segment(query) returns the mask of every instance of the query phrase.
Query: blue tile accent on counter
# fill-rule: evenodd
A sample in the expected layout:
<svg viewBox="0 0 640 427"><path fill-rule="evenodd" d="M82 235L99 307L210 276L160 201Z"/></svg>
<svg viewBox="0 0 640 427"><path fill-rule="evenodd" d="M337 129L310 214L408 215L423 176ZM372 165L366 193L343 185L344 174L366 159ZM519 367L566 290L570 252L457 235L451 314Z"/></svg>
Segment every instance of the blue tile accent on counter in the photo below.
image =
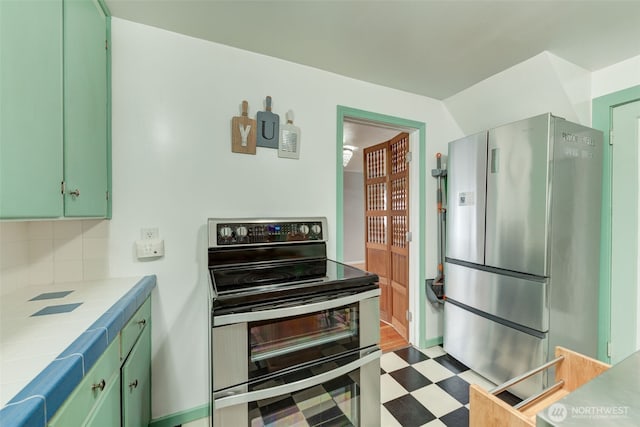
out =
<svg viewBox="0 0 640 427"><path fill-rule="evenodd" d="M149 296L156 285L156 275L144 277L113 305L39 374L30 382L4 407L0 409L0 426L44 426L76 387L128 321Z"/></svg>
<svg viewBox="0 0 640 427"><path fill-rule="evenodd" d="M73 311L83 303L73 303L71 304L65 304L50 306L45 307L33 314L31 316L37 316L54 314L67 313Z"/></svg>
<svg viewBox="0 0 640 427"><path fill-rule="evenodd" d="M33 298L29 299L29 301L33 301L49 299L54 299L63 298L73 292L73 290L69 290L71 291L49 292L40 294Z"/></svg>
<svg viewBox="0 0 640 427"><path fill-rule="evenodd" d="M46 425L45 418L45 402L43 397L33 396L21 402L9 404L0 410L0 426L23 427L42 427Z"/></svg>

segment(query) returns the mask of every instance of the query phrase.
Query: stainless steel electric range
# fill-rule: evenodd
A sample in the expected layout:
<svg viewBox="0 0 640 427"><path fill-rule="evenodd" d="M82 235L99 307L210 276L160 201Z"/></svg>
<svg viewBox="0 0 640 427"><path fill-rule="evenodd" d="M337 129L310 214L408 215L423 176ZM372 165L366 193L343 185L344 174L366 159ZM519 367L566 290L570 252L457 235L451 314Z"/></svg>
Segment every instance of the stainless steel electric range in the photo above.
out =
<svg viewBox="0 0 640 427"><path fill-rule="evenodd" d="M380 410L379 287L378 276L326 258L327 224L325 218L280 218L276 219L208 219L208 261L211 297L211 354L213 425L218 427L294 425L305 426L380 426Z"/></svg>

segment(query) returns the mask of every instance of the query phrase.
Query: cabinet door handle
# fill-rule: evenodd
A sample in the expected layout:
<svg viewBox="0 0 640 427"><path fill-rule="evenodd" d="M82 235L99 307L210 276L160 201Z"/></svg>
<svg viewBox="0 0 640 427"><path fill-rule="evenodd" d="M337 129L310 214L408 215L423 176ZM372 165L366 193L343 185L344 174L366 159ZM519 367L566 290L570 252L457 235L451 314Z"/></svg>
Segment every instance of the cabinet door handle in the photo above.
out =
<svg viewBox="0 0 640 427"><path fill-rule="evenodd" d="M138 380L137 379L135 380L129 384L130 389L134 389L137 388L138 384Z"/></svg>
<svg viewBox="0 0 640 427"><path fill-rule="evenodd" d="M105 380L103 378L100 382L92 385L92 390L100 389L101 392L104 388L105 388L106 384Z"/></svg>
<svg viewBox="0 0 640 427"><path fill-rule="evenodd" d="M70 192L69 194L73 197L76 198L74 197L79 197L80 195L80 193L79 189L75 189L75 190Z"/></svg>
<svg viewBox="0 0 640 427"><path fill-rule="evenodd" d="M140 326L145 326L146 324L146 319L143 319L137 322Z"/></svg>

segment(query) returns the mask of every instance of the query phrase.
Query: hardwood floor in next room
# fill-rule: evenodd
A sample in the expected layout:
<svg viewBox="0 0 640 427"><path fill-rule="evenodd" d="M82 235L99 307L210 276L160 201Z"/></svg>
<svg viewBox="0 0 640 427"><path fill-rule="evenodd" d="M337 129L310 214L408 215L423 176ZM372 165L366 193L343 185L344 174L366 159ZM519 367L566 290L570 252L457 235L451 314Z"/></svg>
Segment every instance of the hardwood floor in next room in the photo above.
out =
<svg viewBox="0 0 640 427"><path fill-rule="evenodd" d="M390 324L380 321L380 347L383 352L384 353L404 348L409 346L409 342L402 337ZM366 271L364 263L348 263L352 266Z"/></svg>
<svg viewBox="0 0 640 427"><path fill-rule="evenodd" d="M380 324L380 347L384 354L385 353L408 347L409 343L389 324L381 321Z"/></svg>

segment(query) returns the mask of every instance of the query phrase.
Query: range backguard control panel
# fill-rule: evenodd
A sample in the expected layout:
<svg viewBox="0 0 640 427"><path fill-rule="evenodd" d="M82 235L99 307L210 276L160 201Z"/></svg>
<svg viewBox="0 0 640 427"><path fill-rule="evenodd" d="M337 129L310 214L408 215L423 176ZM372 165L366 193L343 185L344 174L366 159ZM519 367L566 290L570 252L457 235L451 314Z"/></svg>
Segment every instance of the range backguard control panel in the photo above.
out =
<svg viewBox="0 0 640 427"><path fill-rule="evenodd" d="M225 246L232 245L288 242L325 240L323 235L324 231L322 221L297 221L295 222L260 222L256 223L248 222L221 222L216 224L217 238L217 244Z"/></svg>

